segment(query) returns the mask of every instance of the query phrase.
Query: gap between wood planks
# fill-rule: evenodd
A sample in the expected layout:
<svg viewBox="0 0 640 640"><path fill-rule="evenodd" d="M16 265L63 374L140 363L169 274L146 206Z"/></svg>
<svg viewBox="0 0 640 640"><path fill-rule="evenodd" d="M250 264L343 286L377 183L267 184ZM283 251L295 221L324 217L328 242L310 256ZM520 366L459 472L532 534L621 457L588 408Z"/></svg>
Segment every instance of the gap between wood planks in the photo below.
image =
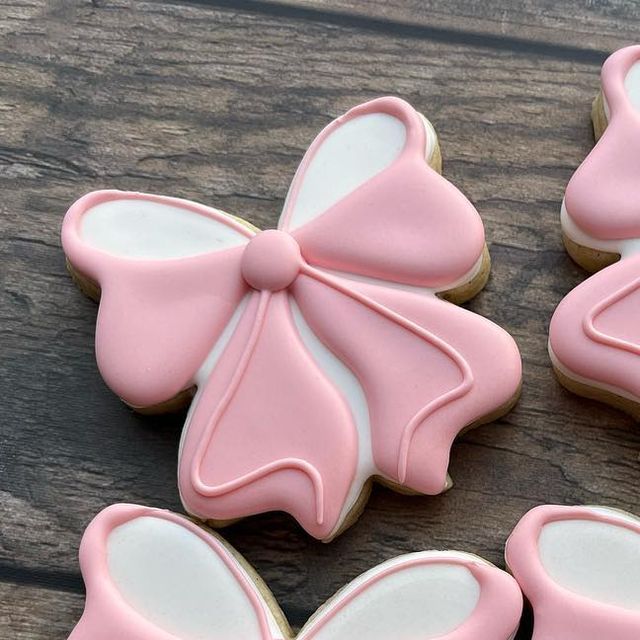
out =
<svg viewBox="0 0 640 640"><path fill-rule="evenodd" d="M590 48L542 42L517 37L475 33L468 31L410 23L310 7L293 6L288 4L275 2L264 3L259 0L162 0L165 4L182 5L198 5L220 10L231 10L287 19L295 21L311 22L418 40L428 40L453 45L457 44L500 51L511 51L517 54L526 54L589 65L601 65L611 52Z"/></svg>
<svg viewBox="0 0 640 640"><path fill-rule="evenodd" d="M6 583L18 585L35 586L73 593L84 593L84 586L82 578L80 574L75 572L57 571L24 568L8 566L0 564L0 583Z"/></svg>

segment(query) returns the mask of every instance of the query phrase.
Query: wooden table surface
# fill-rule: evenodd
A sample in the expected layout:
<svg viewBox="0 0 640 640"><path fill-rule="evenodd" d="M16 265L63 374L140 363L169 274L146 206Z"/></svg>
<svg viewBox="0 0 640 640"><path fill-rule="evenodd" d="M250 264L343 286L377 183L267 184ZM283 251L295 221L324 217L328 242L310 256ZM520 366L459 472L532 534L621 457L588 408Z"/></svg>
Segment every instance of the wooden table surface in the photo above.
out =
<svg viewBox="0 0 640 640"><path fill-rule="evenodd" d="M601 63L610 51L638 39L640 7L631 1L525 0L378 0L174 0L163 2L120 0L2 0L0 12L0 638L64 640L83 609L83 587L77 563L77 546L86 523L106 504L129 501L180 510L175 478L176 452L183 415L149 419L132 413L106 388L97 372L93 350L96 305L81 295L66 273L59 238L59 225L68 204L87 191L105 187L149 191L194 199L238 214L263 227L274 225L295 167L318 129L349 107L381 94L402 95L432 120L441 136L445 174L471 198L484 218L493 264L491 281L469 307L499 323L515 336L524 360L524 388L519 406L502 420L465 435L454 448L450 470L457 486L440 497L404 497L377 487L360 522L329 546L312 541L286 516L271 514L246 520L226 530L226 537L259 569L295 627L340 586L374 564L402 552L431 548L471 550L500 565L506 537L523 512L538 503L603 503L638 512L640 431L628 417L610 408L571 396L555 382L546 351L548 321L558 301L586 275L567 257L560 242L559 209L565 183L593 144L589 113ZM530 621L526 620L518 639L530 638Z"/></svg>

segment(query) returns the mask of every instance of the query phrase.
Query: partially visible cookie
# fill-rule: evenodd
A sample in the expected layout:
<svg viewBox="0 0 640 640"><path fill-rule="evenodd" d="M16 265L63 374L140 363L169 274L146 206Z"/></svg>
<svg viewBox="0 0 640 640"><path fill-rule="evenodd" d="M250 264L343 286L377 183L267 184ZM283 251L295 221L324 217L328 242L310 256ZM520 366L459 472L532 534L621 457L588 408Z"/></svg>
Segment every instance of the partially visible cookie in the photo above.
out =
<svg viewBox="0 0 640 640"><path fill-rule="evenodd" d="M85 611L68 640L282 640L293 638L293 634L271 593L249 565L218 536L171 512L130 505L115 505L101 512L87 528L80 548L80 560L87 591ZM522 595L512 577L476 556L459 552L422 552L401 556L378 566L354 580L323 605L296 636L298 640L347 640L354 637L366 640L412 640L434 638L441 640L508 640L515 636L522 609Z"/></svg>
<svg viewBox="0 0 640 640"><path fill-rule="evenodd" d="M624 512L604 507L581 507L541 506L527 513L516 527L506 545L506 563L533 607L535 622L533 640L637 640L640 636L640 519Z"/></svg>
<svg viewBox="0 0 640 640"><path fill-rule="evenodd" d="M554 368L561 383L574 393L608 403L640 418L640 46L632 46L618 51L608 58L602 69L602 91L593 103L592 116L597 144L572 177L567 187L561 214L564 243L571 257L584 268L596 274L570 292L557 308L550 325L549 351Z"/></svg>

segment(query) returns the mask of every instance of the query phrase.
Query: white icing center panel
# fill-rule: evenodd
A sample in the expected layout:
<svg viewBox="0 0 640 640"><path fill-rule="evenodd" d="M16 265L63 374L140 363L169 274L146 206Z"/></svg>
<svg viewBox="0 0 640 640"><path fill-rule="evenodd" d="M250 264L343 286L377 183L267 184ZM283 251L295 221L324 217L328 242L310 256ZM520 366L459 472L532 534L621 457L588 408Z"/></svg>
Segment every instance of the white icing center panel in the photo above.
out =
<svg viewBox="0 0 640 640"><path fill-rule="evenodd" d="M640 111L640 61L632 65L625 78L624 84L627 94L632 105L636 110Z"/></svg>
<svg viewBox="0 0 640 640"><path fill-rule="evenodd" d="M258 620L251 602L236 578L213 550L202 539L175 523L154 517L140 517L114 529L109 536L107 546L107 561L111 578L126 602L145 618L160 628L184 640L228 640L233 637L248 640L261 640L261 635Z"/></svg>
<svg viewBox="0 0 640 640"><path fill-rule="evenodd" d="M629 609L640 611L640 535L628 529L601 522L586 520L569 520L549 523L543 527L539 540L540 559L544 568L553 580L566 589L591 599Z"/></svg>
<svg viewBox="0 0 640 640"><path fill-rule="evenodd" d="M246 237L231 227L211 218L180 207L142 199L126 198L104 202L89 209L83 214L80 233L83 240L93 247L117 256L138 259L164 259L188 257L241 245L249 242Z"/></svg>
<svg viewBox="0 0 640 640"><path fill-rule="evenodd" d="M289 228L294 229L301 226L326 210L387 167L400 155L406 143L406 130L404 124L396 117L382 113L374 113L360 116L350 120L333 131L316 151L307 168L295 202Z"/></svg>
<svg viewBox="0 0 640 640"><path fill-rule="evenodd" d="M300 635L300 640L343 640L347 638L356 638L364 640L424 640L441 636L454 630L467 620L474 610L480 597L480 586L469 570L463 566L450 564L424 564L403 568L373 583L336 613L318 632L314 633L314 625ZM350 585L340 599L351 592L371 574L367 574ZM323 611L323 617L329 615L330 609Z"/></svg>

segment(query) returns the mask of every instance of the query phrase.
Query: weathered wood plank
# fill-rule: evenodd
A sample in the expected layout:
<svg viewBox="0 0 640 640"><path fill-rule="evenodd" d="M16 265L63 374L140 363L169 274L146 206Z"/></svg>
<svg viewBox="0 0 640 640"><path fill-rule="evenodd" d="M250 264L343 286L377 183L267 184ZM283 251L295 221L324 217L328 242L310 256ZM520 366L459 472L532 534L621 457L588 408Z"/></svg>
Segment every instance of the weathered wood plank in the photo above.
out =
<svg viewBox="0 0 640 640"><path fill-rule="evenodd" d="M638 3L618 0L603 3L578 0L515 0L492 0L488 2L469 2L462 0L443 2L439 0L345 0L246 0L234 5L260 11L259 5L268 5L270 12L298 19L345 25L412 38L434 38L478 44L483 43L489 47L530 49L541 54L571 56L579 55L579 50L594 50L609 51L619 46L621 40L630 43L637 41L640 10ZM224 0L191 0L215 6L232 4Z"/></svg>
<svg viewBox="0 0 640 640"><path fill-rule="evenodd" d="M83 597L78 594L66 593L44 588L0 583L0 632L3 638L14 640L62 640L66 638L73 627L73 622L80 616L83 606Z"/></svg>
<svg viewBox="0 0 640 640"><path fill-rule="evenodd" d="M485 220L494 266L489 287L468 305L506 327L518 340L526 366L522 402L505 420L467 435L454 449L451 471L457 486L446 496L412 499L376 489L361 522L328 547L311 541L284 516L270 515L248 520L228 530L228 538L262 572L294 624L300 624L323 600L359 572L395 554L422 548L456 548L477 552L500 565L505 538L524 510L539 502L602 503L637 511L639 430L617 411L570 396L553 379L546 352L547 323L556 304L584 276L562 250L557 212L566 181L592 144L588 107L598 85L596 57L585 60L431 39L292 17L189 3L149 3L118 1L15 0L0 7L0 296L0 581L18 581L33 591L52 584L78 595L77 545L86 522L104 505L123 500L179 509L174 466L182 416L143 418L127 410L100 381L93 353L95 305L81 296L65 272L57 231L66 206L86 191L106 186L159 192L191 198L243 215L260 226L273 226L297 162L317 131L334 116L356 103L387 92L403 95L432 119L441 136L446 174L472 198ZM10 619L12 637L50 637L51 614L45 605L39 621L27 611ZM57 619L62 639L78 611L76 605L61 609ZM608 48L626 43L625 32L615 35L614 19L605 30Z"/></svg>

